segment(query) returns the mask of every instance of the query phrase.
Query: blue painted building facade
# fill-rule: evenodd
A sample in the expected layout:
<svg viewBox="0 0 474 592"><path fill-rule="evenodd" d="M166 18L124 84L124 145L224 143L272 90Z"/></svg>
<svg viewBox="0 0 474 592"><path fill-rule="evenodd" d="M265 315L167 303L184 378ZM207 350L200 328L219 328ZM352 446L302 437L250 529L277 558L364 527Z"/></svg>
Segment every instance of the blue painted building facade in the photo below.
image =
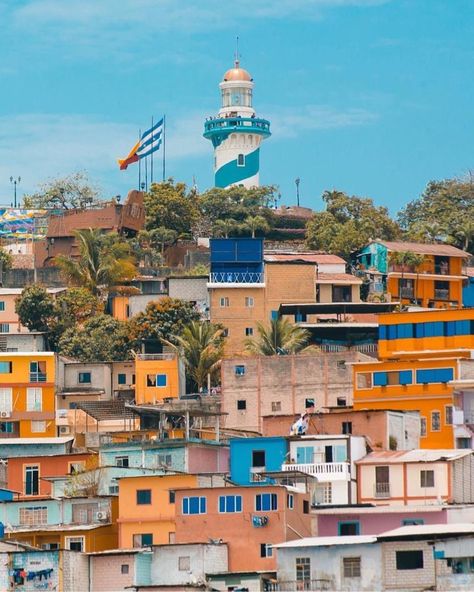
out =
<svg viewBox="0 0 474 592"><path fill-rule="evenodd" d="M271 481L261 476L262 472L280 471L282 465L288 457L288 442L286 438L282 437L260 437L256 438L239 438L230 440L230 475L231 481L239 485L261 485L263 480L271 484Z"/></svg>
<svg viewBox="0 0 474 592"><path fill-rule="evenodd" d="M210 256L211 270L210 283L223 284L264 284L264 242L262 238L216 238L210 240Z"/></svg>

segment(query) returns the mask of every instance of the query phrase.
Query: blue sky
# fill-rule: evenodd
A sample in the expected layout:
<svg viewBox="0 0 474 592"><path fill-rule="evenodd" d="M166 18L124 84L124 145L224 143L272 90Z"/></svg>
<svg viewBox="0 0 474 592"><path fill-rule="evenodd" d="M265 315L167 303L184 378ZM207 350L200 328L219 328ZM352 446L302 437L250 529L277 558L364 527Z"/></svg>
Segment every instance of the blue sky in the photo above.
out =
<svg viewBox="0 0 474 592"><path fill-rule="evenodd" d="M42 180L84 169L107 197L125 193L137 184L137 165L120 172L115 159L126 155L139 130L148 124L153 113L167 115L167 173L190 184L194 174L201 192L213 184L211 143L202 138L203 119L219 107L218 82L232 62L235 36L239 34L242 62L255 79L254 105L259 115L270 118L274 135L262 145L260 182L279 185L283 203L295 203L295 177L301 177L302 205L319 208L323 190L337 188L356 195L369 196L394 211L419 194L429 180L463 175L473 167L473 114L474 2L470 0L235 0L231 3L213 0L0 0L0 203L11 202L10 175L21 175L20 193L33 191Z"/></svg>

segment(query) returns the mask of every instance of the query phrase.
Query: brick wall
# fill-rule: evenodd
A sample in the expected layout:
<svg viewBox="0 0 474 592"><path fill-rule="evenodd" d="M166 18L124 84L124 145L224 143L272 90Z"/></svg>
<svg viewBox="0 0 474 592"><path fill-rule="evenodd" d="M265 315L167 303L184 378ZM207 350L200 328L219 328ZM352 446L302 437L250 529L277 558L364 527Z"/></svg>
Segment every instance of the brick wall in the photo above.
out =
<svg viewBox="0 0 474 592"><path fill-rule="evenodd" d="M455 461L451 463L452 471L452 494L454 503L474 503L474 456L471 454Z"/></svg>
<svg viewBox="0 0 474 592"><path fill-rule="evenodd" d="M91 556L91 589L95 592L105 592L123 590L134 584L134 576L135 554L123 554L114 555L101 555ZM122 574L122 565L128 565L128 574ZM83 588L73 588L79 590Z"/></svg>
<svg viewBox="0 0 474 592"><path fill-rule="evenodd" d="M73 551L63 550L62 552L62 580L63 584L62 589L65 591L84 591L89 589L89 559L87 555Z"/></svg>

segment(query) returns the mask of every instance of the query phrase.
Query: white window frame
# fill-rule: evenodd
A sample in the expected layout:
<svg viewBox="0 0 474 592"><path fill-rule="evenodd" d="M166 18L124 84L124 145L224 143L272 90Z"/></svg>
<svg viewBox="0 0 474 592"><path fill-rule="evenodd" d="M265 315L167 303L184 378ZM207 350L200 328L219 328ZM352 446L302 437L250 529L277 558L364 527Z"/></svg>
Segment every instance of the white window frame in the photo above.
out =
<svg viewBox="0 0 474 592"><path fill-rule="evenodd" d="M85 536L66 536L65 539L65 548L70 551L70 546L71 542L79 542L79 540L82 544L82 548L81 552L86 552L85 543Z"/></svg>
<svg viewBox="0 0 474 592"><path fill-rule="evenodd" d="M45 420L33 420L32 419L30 428L32 433L45 433L47 429L46 422Z"/></svg>
<svg viewBox="0 0 474 592"><path fill-rule="evenodd" d="M10 325L9 323L0 323L0 333L9 333L9 329Z"/></svg>
<svg viewBox="0 0 474 592"><path fill-rule="evenodd" d="M229 297L225 296L227 297L220 297L220 307L223 308L227 308L230 306L230 302Z"/></svg>
<svg viewBox="0 0 474 592"><path fill-rule="evenodd" d="M253 308L254 306L254 297L248 296L246 296L245 299L245 306L248 308Z"/></svg>
<svg viewBox="0 0 474 592"><path fill-rule="evenodd" d="M12 413L13 409L12 400L12 387L6 388L0 388L0 412Z"/></svg>
<svg viewBox="0 0 474 592"><path fill-rule="evenodd" d="M41 387L27 387L27 412L42 412L42 405L43 393Z"/></svg>

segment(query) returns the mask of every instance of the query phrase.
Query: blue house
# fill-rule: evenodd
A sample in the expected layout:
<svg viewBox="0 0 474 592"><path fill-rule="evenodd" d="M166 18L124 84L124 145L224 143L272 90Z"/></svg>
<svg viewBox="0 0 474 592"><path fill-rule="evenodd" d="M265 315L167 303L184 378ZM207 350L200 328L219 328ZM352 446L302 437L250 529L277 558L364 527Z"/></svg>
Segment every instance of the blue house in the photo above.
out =
<svg viewBox="0 0 474 592"><path fill-rule="evenodd" d="M462 294L463 300L463 307L474 307L474 268L467 268L466 272L468 277L463 286Z"/></svg>
<svg viewBox="0 0 474 592"><path fill-rule="evenodd" d="M211 265L210 274L210 284L264 284L263 264L263 238L223 238L221 239L211 239L210 244L210 261Z"/></svg>
<svg viewBox="0 0 474 592"><path fill-rule="evenodd" d="M287 457L288 449L287 439L283 437L258 437L254 438L239 438L230 440L230 477L233 482L239 485L261 485L263 481L272 482L264 478L261 473L272 471L280 471L282 465Z"/></svg>

